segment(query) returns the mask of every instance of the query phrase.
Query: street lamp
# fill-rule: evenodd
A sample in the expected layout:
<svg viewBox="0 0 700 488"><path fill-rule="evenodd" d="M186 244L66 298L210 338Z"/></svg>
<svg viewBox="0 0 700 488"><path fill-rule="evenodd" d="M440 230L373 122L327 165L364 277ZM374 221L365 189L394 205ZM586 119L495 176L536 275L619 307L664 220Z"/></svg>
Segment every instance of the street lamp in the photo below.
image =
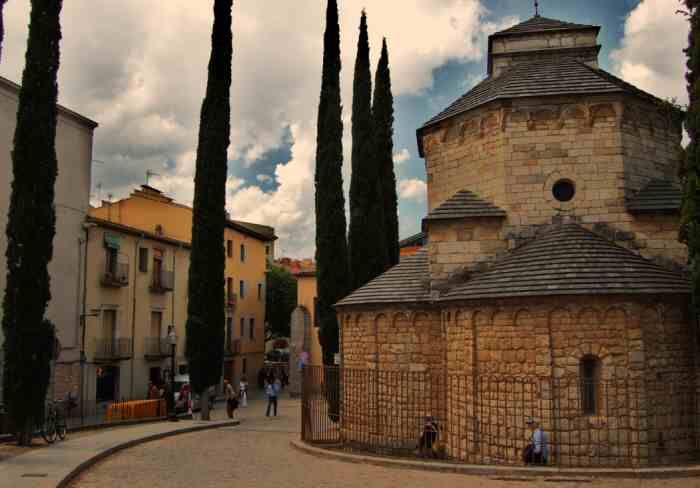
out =
<svg viewBox="0 0 700 488"><path fill-rule="evenodd" d="M171 348L171 362L170 385L170 395L172 395L172 408L171 417L173 420L177 420L176 412L176 408L174 396L175 394L175 384L174 380L175 374L175 355L176 351L177 339L174 325L170 325L168 328L168 333L167 338Z"/></svg>

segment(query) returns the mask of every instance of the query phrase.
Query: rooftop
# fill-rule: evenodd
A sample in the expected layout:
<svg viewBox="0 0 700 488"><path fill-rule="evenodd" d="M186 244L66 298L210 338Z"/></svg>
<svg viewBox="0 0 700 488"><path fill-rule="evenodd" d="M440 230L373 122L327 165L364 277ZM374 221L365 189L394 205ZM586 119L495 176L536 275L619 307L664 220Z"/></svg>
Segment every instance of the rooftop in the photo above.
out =
<svg viewBox="0 0 700 488"><path fill-rule="evenodd" d="M650 182L626 203L627 210L632 213L646 213L650 212L655 213L661 212L676 213L680 211L682 202L682 192L680 186L675 182L667 180L659 180L657 179Z"/></svg>
<svg viewBox="0 0 700 488"><path fill-rule="evenodd" d="M501 31L492 34L492 37L496 37L512 35L527 34L535 32L550 31L580 30L587 29L591 29L600 30L600 26L580 24L567 22L535 15L535 16L521 23Z"/></svg>
<svg viewBox="0 0 700 488"><path fill-rule="evenodd" d="M429 213L425 219L426 221L443 220L471 217L506 217L506 212L500 208L487 201L480 198L475 194L467 190L462 190L454 195L442 204Z"/></svg>
<svg viewBox="0 0 700 488"><path fill-rule="evenodd" d="M426 122L419 131L442 121L463 113L485 104L496 100L540 96L616 93L630 93L657 102L662 102L657 97L645 92L601 69L593 68L580 61L569 58L549 58L530 63L517 65L500 77L485 79L441 112Z"/></svg>
<svg viewBox="0 0 700 488"><path fill-rule="evenodd" d="M690 281L679 273L670 271L575 224L566 224L551 229L493 263L487 271L473 274L464 282L454 285L435 301L453 301L478 299L560 295L665 294L690 294ZM373 304L430 301L428 252L423 250L415 255L403 258L399 264L342 300L337 305Z"/></svg>

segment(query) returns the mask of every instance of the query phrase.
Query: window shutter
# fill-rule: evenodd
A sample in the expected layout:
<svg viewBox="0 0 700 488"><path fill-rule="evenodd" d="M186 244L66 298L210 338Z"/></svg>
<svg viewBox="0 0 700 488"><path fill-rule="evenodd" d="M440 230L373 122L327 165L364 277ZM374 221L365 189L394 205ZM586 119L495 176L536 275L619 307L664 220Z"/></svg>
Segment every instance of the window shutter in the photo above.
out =
<svg viewBox="0 0 700 488"><path fill-rule="evenodd" d="M139 248L139 271L142 272L147 272L148 270L148 248Z"/></svg>

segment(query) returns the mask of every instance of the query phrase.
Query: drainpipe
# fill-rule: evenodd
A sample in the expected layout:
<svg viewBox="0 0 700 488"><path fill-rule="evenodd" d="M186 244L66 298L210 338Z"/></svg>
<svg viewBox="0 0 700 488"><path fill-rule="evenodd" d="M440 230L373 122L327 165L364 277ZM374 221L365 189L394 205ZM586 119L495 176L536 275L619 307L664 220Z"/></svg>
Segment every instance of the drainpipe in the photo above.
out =
<svg viewBox="0 0 700 488"><path fill-rule="evenodd" d="M81 425L84 424L85 400L85 369L86 359L85 346L86 336L87 314L87 285L88 261L89 228L96 227L94 223L83 223L83 229L85 233L83 254L82 299L82 311L80 317L81 334L80 345L80 405Z"/></svg>
<svg viewBox="0 0 700 488"><path fill-rule="evenodd" d="M173 279L171 294L171 325L173 326L173 330L176 331L175 312L175 286L176 272L175 274L176 266L176 259L177 247L173 247L172 269ZM175 371L173 370L172 374L175 375Z"/></svg>
<svg viewBox="0 0 700 488"><path fill-rule="evenodd" d="M134 383L135 355L134 353L135 347L136 311L137 282L138 270L138 261L139 259L138 254L140 245L145 235L141 234L136 241L135 245L134 260L133 289L132 314L132 323L131 334L132 344L130 384L130 399L134 400Z"/></svg>

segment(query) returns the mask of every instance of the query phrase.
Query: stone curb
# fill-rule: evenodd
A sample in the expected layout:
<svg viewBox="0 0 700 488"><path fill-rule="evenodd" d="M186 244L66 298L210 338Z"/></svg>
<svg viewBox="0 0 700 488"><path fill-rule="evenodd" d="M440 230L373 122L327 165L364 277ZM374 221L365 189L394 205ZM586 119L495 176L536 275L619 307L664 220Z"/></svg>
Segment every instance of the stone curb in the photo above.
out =
<svg viewBox="0 0 700 488"><path fill-rule="evenodd" d="M80 474L98 462L120 451L142 444L178 435L226 427L236 426L240 424L240 420L236 420L206 425L198 425L177 430L154 434L122 443L107 449L87 460L83 462L75 468L57 484L56 488L67 488L70 483Z"/></svg>
<svg viewBox="0 0 700 488"><path fill-rule="evenodd" d="M431 461L417 461L343 452L325 448L316 447L299 440L294 440L289 443L297 450L317 457L347 462L402 469L409 469L480 476L499 477L511 477L524 480L538 478L544 478L548 481L569 481L573 478L584 478L588 480L593 478L662 479L700 477L700 465L674 467L652 468L599 468L564 468L474 465Z"/></svg>

